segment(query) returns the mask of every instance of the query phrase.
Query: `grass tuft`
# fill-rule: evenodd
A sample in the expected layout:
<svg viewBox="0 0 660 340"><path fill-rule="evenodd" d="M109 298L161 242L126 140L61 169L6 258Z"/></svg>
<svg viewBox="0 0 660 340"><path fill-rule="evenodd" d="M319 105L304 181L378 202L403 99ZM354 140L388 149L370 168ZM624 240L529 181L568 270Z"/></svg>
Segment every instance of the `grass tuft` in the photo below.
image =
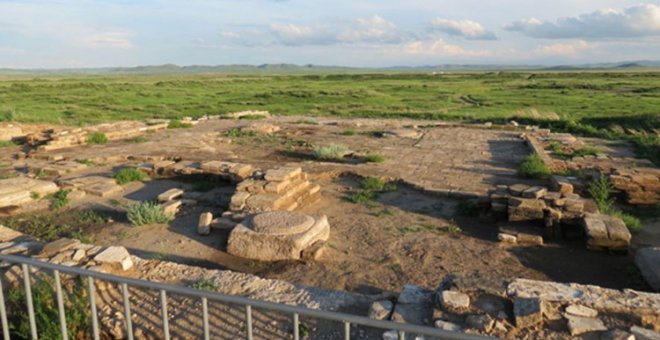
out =
<svg viewBox="0 0 660 340"><path fill-rule="evenodd" d="M551 172L538 154L531 154L525 158L525 159L520 165L518 169L518 175L525 178L545 179L550 176Z"/></svg>
<svg viewBox="0 0 660 340"><path fill-rule="evenodd" d="M132 182L138 181L142 181L147 178L146 174L139 170L135 168L124 168L115 173L113 177L115 178L117 184L122 185Z"/></svg>
<svg viewBox="0 0 660 340"><path fill-rule="evenodd" d="M319 160L327 160L338 161L343 159L349 152L348 148L342 145L334 144L329 144L331 145L315 147L312 153L314 157Z"/></svg>
<svg viewBox="0 0 660 340"><path fill-rule="evenodd" d="M96 145L105 144L109 141L108 140L107 136L103 133L97 132L95 132L87 136L87 143L90 145Z"/></svg>
<svg viewBox="0 0 660 340"><path fill-rule="evenodd" d="M176 120L171 120L168 125L168 129L176 129L187 128L191 128L194 126L190 123L183 122L179 120L174 119Z"/></svg>
<svg viewBox="0 0 660 340"><path fill-rule="evenodd" d="M144 201L130 205L126 208L128 220L135 226L139 226L151 224L158 224L170 222L171 217L164 213L160 206L155 202Z"/></svg>
<svg viewBox="0 0 660 340"><path fill-rule="evenodd" d="M365 156L365 160L368 162L373 163L381 163L385 161L385 157L381 155L377 154L369 154Z"/></svg>
<svg viewBox="0 0 660 340"><path fill-rule="evenodd" d="M59 191L53 194L48 195L47 197L50 201L50 208L53 210L57 210L61 209L65 207L69 204L68 194L70 193L70 190L59 190Z"/></svg>

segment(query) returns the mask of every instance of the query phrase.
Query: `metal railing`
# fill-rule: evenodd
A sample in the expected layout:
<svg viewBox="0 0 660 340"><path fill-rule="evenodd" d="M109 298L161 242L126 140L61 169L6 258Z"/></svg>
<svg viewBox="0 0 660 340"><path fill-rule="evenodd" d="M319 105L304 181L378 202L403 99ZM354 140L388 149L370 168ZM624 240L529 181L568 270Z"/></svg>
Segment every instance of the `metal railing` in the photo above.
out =
<svg viewBox="0 0 660 340"><path fill-rule="evenodd" d="M120 285L123 303L125 331L129 340L134 338L129 291L129 287L159 291L163 338L170 339L170 333L168 311L168 294L176 294L201 300L202 307L203 339L211 339L209 328L209 301L244 306L245 335L248 340L253 338L252 308L289 315L293 321L292 335L294 340L300 340L300 316L343 324L343 339L351 339L351 325L380 329L385 331L392 330L398 332L398 339L405 339L407 334L420 335L443 339L484 339L484 337L411 324L374 320L366 317L336 312L324 311L224 294L185 287L113 275L76 267L70 267L41 261L26 257L0 254L0 261L21 265L23 276L23 287L25 291L25 300L29 320L31 339L39 339L34 307L31 284L31 267L52 271L59 315L59 321L62 339L67 340L67 325L60 273L86 278L89 297L91 331L94 339L100 339L100 334L95 293L96 293L95 279ZM8 316L3 289L3 282L0 278L0 319L4 340L10 340Z"/></svg>

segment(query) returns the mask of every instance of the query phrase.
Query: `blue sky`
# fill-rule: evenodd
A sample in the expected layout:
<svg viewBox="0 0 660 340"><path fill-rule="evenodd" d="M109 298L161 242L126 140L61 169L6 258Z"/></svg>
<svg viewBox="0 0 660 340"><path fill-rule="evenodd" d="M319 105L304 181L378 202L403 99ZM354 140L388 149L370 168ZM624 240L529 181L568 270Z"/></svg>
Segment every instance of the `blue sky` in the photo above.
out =
<svg viewBox="0 0 660 340"><path fill-rule="evenodd" d="M428 65L450 63L473 64L571 64L660 58L660 1L596 0L460 0L366 0L340 0L326 1L304 0L33 0L0 0L0 67L29 68L128 66L171 63L189 65L286 63L357 66Z"/></svg>

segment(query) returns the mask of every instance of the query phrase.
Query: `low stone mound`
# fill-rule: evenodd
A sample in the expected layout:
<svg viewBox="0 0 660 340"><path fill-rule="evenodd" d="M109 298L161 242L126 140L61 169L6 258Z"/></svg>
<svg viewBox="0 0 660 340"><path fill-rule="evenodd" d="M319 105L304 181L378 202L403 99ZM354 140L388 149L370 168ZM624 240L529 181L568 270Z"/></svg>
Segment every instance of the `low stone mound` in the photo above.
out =
<svg viewBox="0 0 660 340"><path fill-rule="evenodd" d="M329 237L330 227L326 216L314 217L296 212L275 211L263 213L249 217L233 229L229 237L228 246L228 252L233 255L256 260L269 261L301 259L305 250L318 242L326 241Z"/></svg>
<svg viewBox="0 0 660 340"><path fill-rule="evenodd" d="M292 211L315 202L320 198L320 186L309 181L306 173L302 172L302 169L298 167L281 167L274 169L268 170L265 174L263 179L249 179L242 182L237 185L236 193L232 196L230 204L230 209L234 214L247 213L256 213L279 210L286 211Z"/></svg>

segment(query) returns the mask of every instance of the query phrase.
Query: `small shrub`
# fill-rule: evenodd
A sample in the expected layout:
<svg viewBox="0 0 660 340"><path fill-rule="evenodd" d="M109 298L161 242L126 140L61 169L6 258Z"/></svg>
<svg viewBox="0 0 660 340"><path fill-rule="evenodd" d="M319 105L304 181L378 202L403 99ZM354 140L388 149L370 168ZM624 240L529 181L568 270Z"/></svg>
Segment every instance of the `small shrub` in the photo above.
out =
<svg viewBox="0 0 660 340"><path fill-rule="evenodd" d="M244 129L238 127L235 127L230 129L224 134L228 137L231 138L254 137L258 134L254 131L250 131L242 130Z"/></svg>
<svg viewBox="0 0 660 340"><path fill-rule="evenodd" d="M345 196L345 199L351 202L356 204L360 204L367 203L375 199L376 195L374 192L366 190L359 190L354 193Z"/></svg>
<svg viewBox="0 0 660 340"><path fill-rule="evenodd" d="M558 153L563 151L563 148L560 142L556 141L551 141L546 149L551 151L552 152Z"/></svg>
<svg viewBox="0 0 660 340"><path fill-rule="evenodd" d="M106 222L105 218L100 214L95 211L91 210L86 210L82 211L76 211L72 216L77 224L84 225L97 225L102 224Z"/></svg>
<svg viewBox="0 0 660 340"><path fill-rule="evenodd" d="M0 148L7 147L9 147L17 145L16 143L10 140L0 140Z"/></svg>
<svg viewBox="0 0 660 340"><path fill-rule="evenodd" d="M124 168L115 173L113 177L115 178L117 184L122 185L130 182L139 181L143 181L147 177L145 173L135 168Z"/></svg>
<svg viewBox="0 0 660 340"><path fill-rule="evenodd" d="M345 146L334 144L329 144L331 145L316 147L312 153L314 157L319 160L341 160L350 152Z"/></svg>
<svg viewBox="0 0 660 340"><path fill-rule="evenodd" d="M377 154L369 154L365 156L365 160L368 162L373 163L381 163L385 161L385 160L384 156Z"/></svg>
<svg viewBox="0 0 660 340"><path fill-rule="evenodd" d="M91 145L103 144L107 144L108 140L107 136L103 133L97 132L95 132L87 136L87 143Z"/></svg>
<svg viewBox="0 0 660 340"><path fill-rule="evenodd" d="M609 213L613 205L614 201L611 197L611 195L614 191L614 187L610 181L606 176L602 175L599 178L590 183L588 187L588 191L591 196L595 202L600 211L604 213Z"/></svg>
<svg viewBox="0 0 660 340"><path fill-rule="evenodd" d="M340 135L347 136L352 136L356 135L356 131L353 129L348 129L340 133Z"/></svg>
<svg viewBox="0 0 660 340"><path fill-rule="evenodd" d="M128 143L143 143L148 141L148 139L146 137L142 136L139 136L126 140Z"/></svg>
<svg viewBox="0 0 660 340"><path fill-rule="evenodd" d="M544 179L548 177L551 173L549 169L538 154L532 154L525 158L525 159L520 165L518 171L518 175L524 178L529 178Z"/></svg>
<svg viewBox="0 0 660 340"><path fill-rule="evenodd" d="M166 223L171 220L171 217L164 213L159 205L155 202L144 201L127 206L127 219L135 226L140 226L150 224L155 224Z"/></svg>
<svg viewBox="0 0 660 340"><path fill-rule="evenodd" d="M208 291L215 291L219 288L217 284L213 281L205 279L201 279L191 285L191 288Z"/></svg>
<svg viewBox="0 0 660 340"><path fill-rule="evenodd" d="M70 190L59 190L59 191L53 194L46 196L51 200L50 207L53 210L57 210L61 209L65 207L69 204L68 193L69 195Z"/></svg>
<svg viewBox="0 0 660 340"><path fill-rule="evenodd" d="M39 337L43 339L56 339L61 338L59 316L56 293L54 289L54 280L45 276L40 276L33 283L31 287L34 311ZM87 291L78 279L62 286L63 299L66 312L67 333L69 339L83 339L89 337L89 311ZM12 313L9 319L9 326L12 337L27 339L31 338L28 313L25 307L26 296L23 287L16 287L8 290L7 295L8 310Z"/></svg>
<svg viewBox="0 0 660 340"><path fill-rule="evenodd" d="M40 198L40 194L37 192L32 192L31 191L30 196L33 200L36 200Z"/></svg>
<svg viewBox="0 0 660 340"><path fill-rule="evenodd" d="M592 146L585 146L585 147L578 149L574 150L572 157L597 156L600 152L601 151L597 148Z"/></svg>
<svg viewBox="0 0 660 340"><path fill-rule="evenodd" d="M387 182L381 178L377 177L368 177L363 179L361 183L361 188L364 190L374 192L381 192L394 191L397 189L395 185Z"/></svg>
<svg viewBox="0 0 660 340"><path fill-rule="evenodd" d="M182 122L179 120L171 120L168 125L168 129L190 128L191 128L194 126L190 123Z"/></svg>

